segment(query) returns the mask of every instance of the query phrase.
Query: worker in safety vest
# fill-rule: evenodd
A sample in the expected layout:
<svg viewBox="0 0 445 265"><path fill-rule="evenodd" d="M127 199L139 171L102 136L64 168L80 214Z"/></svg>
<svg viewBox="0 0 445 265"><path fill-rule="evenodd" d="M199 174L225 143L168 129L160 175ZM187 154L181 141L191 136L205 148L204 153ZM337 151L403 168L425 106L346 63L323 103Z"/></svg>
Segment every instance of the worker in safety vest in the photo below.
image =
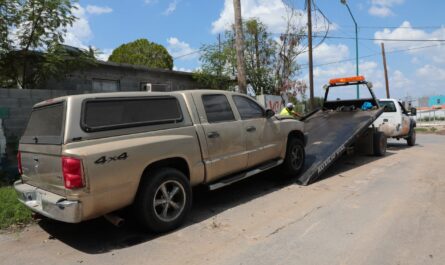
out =
<svg viewBox="0 0 445 265"><path fill-rule="evenodd" d="M281 110L280 115L283 116L302 117L298 113L293 110L294 109L294 105L290 102L286 104L286 107Z"/></svg>

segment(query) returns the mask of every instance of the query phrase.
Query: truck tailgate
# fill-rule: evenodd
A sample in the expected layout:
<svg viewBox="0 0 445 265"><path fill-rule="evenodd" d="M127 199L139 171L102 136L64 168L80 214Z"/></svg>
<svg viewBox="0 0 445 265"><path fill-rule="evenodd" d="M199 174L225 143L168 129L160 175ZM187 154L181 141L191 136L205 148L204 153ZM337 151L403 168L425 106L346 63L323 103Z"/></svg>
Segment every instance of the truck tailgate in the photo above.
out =
<svg viewBox="0 0 445 265"><path fill-rule="evenodd" d="M305 128L308 135L308 141L306 149L306 163L304 173L298 178L298 182L303 185L307 185L319 178L322 173L345 151L347 147L351 145L373 122L383 112L383 108L375 110L363 111L325 111L319 110L305 120Z"/></svg>
<svg viewBox="0 0 445 265"><path fill-rule="evenodd" d="M66 195L66 191L64 187L61 156L61 145L43 145L21 144L20 147L22 166L23 171L22 178L23 182L42 189L62 196Z"/></svg>

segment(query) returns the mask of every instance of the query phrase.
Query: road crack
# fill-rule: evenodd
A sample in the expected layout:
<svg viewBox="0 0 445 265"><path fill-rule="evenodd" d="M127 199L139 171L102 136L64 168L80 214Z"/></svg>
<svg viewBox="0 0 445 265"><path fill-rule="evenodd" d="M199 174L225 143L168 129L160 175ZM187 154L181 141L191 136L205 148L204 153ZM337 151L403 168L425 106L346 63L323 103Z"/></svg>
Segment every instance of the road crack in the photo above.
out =
<svg viewBox="0 0 445 265"><path fill-rule="evenodd" d="M319 206L317 207L312 209L308 212L306 213L301 217L295 220L284 225L279 227L265 237L267 238L276 234L287 227L299 222L303 220L307 217L311 215L314 212L322 208L324 206Z"/></svg>

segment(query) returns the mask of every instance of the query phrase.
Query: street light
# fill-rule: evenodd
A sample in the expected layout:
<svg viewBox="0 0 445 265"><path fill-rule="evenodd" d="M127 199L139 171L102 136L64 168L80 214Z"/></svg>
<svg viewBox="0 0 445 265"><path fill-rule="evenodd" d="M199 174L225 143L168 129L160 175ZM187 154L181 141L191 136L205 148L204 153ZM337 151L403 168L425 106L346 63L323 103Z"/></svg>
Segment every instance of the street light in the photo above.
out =
<svg viewBox="0 0 445 265"><path fill-rule="evenodd" d="M359 73L359 66L358 49L358 28L357 23L348 5L346 0L340 0L342 4L344 4L347 8L350 14L355 25L355 31L356 49L356 74L358 77ZM357 97L358 99L360 95L359 90L359 86L358 84L356 90L357 88L356 94L357 92Z"/></svg>

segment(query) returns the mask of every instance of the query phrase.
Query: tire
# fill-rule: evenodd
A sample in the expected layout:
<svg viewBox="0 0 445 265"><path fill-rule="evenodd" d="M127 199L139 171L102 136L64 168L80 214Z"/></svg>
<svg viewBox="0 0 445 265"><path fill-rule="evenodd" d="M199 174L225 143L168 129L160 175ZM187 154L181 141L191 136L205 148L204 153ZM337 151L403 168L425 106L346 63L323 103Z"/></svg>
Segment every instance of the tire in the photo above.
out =
<svg viewBox="0 0 445 265"><path fill-rule="evenodd" d="M282 166L282 170L286 177L294 177L299 175L302 171L304 167L305 161L305 151L303 142L297 138L290 138L287 144L286 155Z"/></svg>
<svg viewBox="0 0 445 265"><path fill-rule="evenodd" d="M411 132L408 138L406 138L408 146L414 146L416 142L416 132L414 128L413 129L412 127Z"/></svg>
<svg viewBox="0 0 445 265"><path fill-rule="evenodd" d="M374 155L377 156L383 156L386 154L387 144L387 137L381 132L375 132L373 136L373 145Z"/></svg>
<svg viewBox="0 0 445 265"><path fill-rule="evenodd" d="M160 233L170 231L176 229L183 223L191 208L192 192L188 179L181 171L171 168L159 168L143 177L134 205L135 214L140 224L148 230L156 233Z"/></svg>

